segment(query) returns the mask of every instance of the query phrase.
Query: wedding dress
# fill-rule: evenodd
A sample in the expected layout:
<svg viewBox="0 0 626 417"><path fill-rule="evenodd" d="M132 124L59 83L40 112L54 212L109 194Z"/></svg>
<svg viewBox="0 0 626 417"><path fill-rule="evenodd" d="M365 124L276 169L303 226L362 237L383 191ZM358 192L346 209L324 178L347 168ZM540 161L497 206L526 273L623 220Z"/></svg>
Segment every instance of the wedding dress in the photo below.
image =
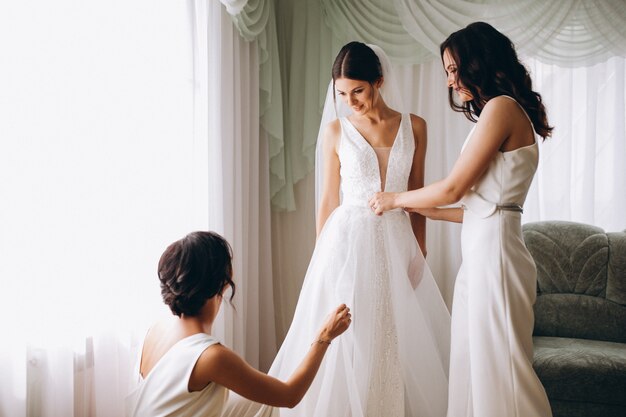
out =
<svg viewBox="0 0 626 417"><path fill-rule="evenodd" d="M341 183L341 204L331 213L319 235L303 284L292 323L269 373L285 382L299 366L327 315L343 302L351 309L353 321L349 329L330 344L313 384L300 403L292 409L278 409L251 402L231 392L223 417L265 417L276 411L282 417L445 417L447 405L450 334L450 315L416 241L408 215L400 209L376 216L368 205L369 199L378 191L406 191L415 149L410 115L404 113L391 149L372 147L347 118L353 111L341 100L335 100L332 81L328 86L316 154L316 204L320 200L323 168L322 137L326 124L339 118L342 130L338 149ZM384 51L376 45L369 45L379 58L384 79L380 94L391 108L404 109L394 72ZM379 163L379 157L388 159Z"/></svg>
<svg viewBox="0 0 626 417"><path fill-rule="evenodd" d="M318 238L302 288L292 324L269 374L286 381L297 368L310 347L318 330L331 310L343 303L349 306L353 315L352 327L332 342L311 387L301 402L294 409L280 409L280 417L443 417L446 413L447 399L450 317L436 284L425 262L413 233L408 215L400 209L376 216L368 205L369 198L377 191L406 191L415 148L410 115L404 114L389 156L384 185L375 151L347 118L340 118L342 132L338 152L340 163L342 202L329 217Z"/></svg>

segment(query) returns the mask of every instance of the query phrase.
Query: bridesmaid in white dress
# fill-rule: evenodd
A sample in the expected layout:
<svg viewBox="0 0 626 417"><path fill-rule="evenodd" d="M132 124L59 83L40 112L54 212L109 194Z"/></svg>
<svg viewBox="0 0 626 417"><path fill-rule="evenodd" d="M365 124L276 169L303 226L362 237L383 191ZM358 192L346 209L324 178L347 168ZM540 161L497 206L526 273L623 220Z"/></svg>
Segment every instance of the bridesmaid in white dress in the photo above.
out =
<svg viewBox="0 0 626 417"><path fill-rule="evenodd" d="M138 385L126 400L126 416L164 417L168 416L187 417L220 417L224 415L239 416L247 415L245 410L246 404L227 404L229 389L248 399L248 404L261 403L279 407L293 407L299 402L309 387L332 340L345 331L351 323L351 315L346 305L341 305L331 313L316 334L306 354L285 382L257 371L212 336L212 325L221 305L223 292L230 286L234 295L235 285L232 279L231 249L228 243L214 232L194 232L169 246L160 258L158 271L163 299L175 316L150 328L145 339L136 375L139 379ZM265 407L261 417L277 416L277 408Z"/></svg>
<svg viewBox="0 0 626 417"><path fill-rule="evenodd" d="M441 46L441 54L447 77L451 107L477 123L468 136L460 156L449 175L444 179L418 190L401 193L377 193L369 202L376 214L399 207L418 212L432 219L463 222L461 241L463 262L456 280L452 312L452 322L448 417L550 417L551 411L546 394L532 367L533 306L536 295L536 267L524 244L521 231L521 211L538 163L538 147L534 133L544 138L552 134L540 95L533 91L530 76L518 59L513 45L508 38L486 23L476 22L451 35ZM462 203L462 208L436 208L458 202ZM462 103L454 103L454 94Z"/></svg>

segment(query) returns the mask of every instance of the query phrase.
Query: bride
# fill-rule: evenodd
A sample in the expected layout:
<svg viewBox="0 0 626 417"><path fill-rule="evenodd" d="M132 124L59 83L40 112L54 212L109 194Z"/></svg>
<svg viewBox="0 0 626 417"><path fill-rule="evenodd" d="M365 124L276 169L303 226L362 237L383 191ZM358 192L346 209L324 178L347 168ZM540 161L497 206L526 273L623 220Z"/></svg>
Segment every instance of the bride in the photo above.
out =
<svg viewBox="0 0 626 417"><path fill-rule="evenodd" d="M388 60L380 48L352 41L343 47L335 60L323 118L317 171L322 174L317 226L317 242L303 285L291 327L268 374L280 378L287 377L295 370L312 343L324 343L309 339L331 308L339 303L346 303L353 311L353 325L342 338L333 341L308 392L294 409L280 409L281 417L441 417L446 414L450 316L422 254L425 249L424 219L398 210L377 217L368 206L369 197L379 191L404 191L422 186L426 145L426 128L424 120L412 114L402 114L387 105L395 99Z"/></svg>

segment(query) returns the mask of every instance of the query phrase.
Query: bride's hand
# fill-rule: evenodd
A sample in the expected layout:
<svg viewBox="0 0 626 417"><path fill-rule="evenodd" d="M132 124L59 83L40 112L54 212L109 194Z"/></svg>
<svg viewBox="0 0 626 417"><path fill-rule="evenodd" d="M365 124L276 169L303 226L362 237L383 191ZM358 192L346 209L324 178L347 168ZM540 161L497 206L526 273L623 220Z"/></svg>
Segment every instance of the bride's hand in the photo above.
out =
<svg viewBox="0 0 626 417"><path fill-rule="evenodd" d="M328 343L335 338L347 330L351 323L351 318L350 309L344 304L342 304L333 311L328 317L326 321L319 331L317 339Z"/></svg>
<svg viewBox="0 0 626 417"><path fill-rule="evenodd" d="M376 215L382 215L386 211L396 208L395 201L398 193L388 192L378 192L369 200L369 205Z"/></svg>

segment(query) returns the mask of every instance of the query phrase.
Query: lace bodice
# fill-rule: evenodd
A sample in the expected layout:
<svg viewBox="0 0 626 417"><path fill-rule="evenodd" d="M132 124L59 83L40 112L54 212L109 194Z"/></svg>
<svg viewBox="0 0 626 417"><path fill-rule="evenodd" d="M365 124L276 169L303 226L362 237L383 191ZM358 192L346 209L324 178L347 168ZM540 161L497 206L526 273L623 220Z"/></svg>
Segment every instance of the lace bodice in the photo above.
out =
<svg viewBox="0 0 626 417"><path fill-rule="evenodd" d="M408 184L415 148L415 144L412 132L410 114L402 114L400 126L392 147L390 151L384 187L381 183L381 177L378 159L374 150L347 118L340 118L342 131L338 154L340 162L341 189L342 195L342 204L367 207L368 200L376 193L381 191L398 192L407 191Z"/></svg>

